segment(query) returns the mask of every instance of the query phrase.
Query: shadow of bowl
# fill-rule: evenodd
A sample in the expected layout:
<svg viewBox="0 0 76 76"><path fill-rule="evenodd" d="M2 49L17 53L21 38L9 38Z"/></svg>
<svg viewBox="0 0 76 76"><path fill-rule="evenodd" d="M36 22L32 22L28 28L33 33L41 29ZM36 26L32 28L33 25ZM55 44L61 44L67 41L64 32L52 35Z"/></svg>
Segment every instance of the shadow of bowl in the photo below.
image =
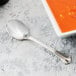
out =
<svg viewBox="0 0 76 76"><path fill-rule="evenodd" d="M2 6L8 2L10 0L0 0L0 6Z"/></svg>

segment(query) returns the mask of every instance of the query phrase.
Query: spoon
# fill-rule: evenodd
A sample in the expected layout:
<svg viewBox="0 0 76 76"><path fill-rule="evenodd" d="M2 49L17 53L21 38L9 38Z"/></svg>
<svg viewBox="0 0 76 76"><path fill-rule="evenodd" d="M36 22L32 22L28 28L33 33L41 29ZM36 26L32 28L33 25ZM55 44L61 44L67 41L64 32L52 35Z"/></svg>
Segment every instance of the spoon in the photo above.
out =
<svg viewBox="0 0 76 76"><path fill-rule="evenodd" d="M51 47L48 46L39 41L35 38L30 35L30 31L28 27L26 27L24 23L19 20L14 20L16 19L8 21L7 25L6 25L8 33L14 38L20 40L27 40L28 39L33 41L39 44L47 49L58 57L59 57L59 58L63 63L67 64L71 63L71 57L67 57L65 56L60 52Z"/></svg>

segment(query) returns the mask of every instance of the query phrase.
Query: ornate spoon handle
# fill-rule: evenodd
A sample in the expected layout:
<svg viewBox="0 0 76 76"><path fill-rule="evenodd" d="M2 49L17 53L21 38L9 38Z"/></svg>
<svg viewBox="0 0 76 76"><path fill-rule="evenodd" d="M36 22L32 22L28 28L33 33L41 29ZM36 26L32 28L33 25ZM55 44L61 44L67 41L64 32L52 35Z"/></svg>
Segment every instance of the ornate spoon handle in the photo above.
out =
<svg viewBox="0 0 76 76"><path fill-rule="evenodd" d="M39 44L53 53L64 63L67 64L71 63L71 59L72 61L71 57L67 57L62 54L61 52L57 51L53 48L49 47L36 39L30 36L29 39Z"/></svg>

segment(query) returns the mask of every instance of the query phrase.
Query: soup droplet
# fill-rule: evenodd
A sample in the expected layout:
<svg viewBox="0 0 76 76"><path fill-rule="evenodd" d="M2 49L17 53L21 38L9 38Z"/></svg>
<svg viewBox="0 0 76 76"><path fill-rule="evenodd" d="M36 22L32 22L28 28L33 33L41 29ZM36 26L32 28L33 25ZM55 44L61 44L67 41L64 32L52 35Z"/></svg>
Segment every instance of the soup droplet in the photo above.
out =
<svg viewBox="0 0 76 76"><path fill-rule="evenodd" d="M69 15L74 18L76 18L76 8L74 8L70 10Z"/></svg>

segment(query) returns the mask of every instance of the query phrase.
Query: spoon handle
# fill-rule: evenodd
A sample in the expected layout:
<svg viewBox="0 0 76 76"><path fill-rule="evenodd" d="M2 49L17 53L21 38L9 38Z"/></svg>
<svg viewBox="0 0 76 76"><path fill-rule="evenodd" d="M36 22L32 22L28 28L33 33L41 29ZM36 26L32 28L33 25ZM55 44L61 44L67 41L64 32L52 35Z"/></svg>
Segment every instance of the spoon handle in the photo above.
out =
<svg viewBox="0 0 76 76"><path fill-rule="evenodd" d="M62 54L61 52L57 51L53 48L46 45L36 39L32 37L29 37L29 39L39 44L47 49L53 53L58 57L59 57L62 62L66 64L72 63L71 62L71 57L67 57Z"/></svg>

